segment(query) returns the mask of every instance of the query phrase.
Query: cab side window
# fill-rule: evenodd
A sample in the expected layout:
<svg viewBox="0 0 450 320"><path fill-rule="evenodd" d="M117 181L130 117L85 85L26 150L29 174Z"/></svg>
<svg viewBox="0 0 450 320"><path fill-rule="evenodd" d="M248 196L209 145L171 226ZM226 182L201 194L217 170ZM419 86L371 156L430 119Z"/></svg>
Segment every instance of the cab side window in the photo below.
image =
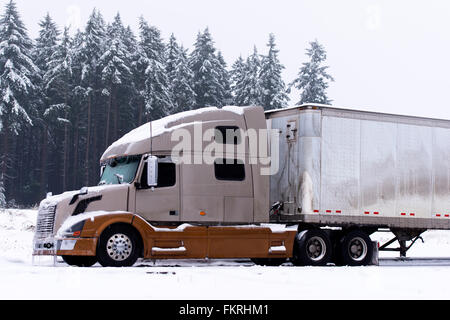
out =
<svg viewBox="0 0 450 320"><path fill-rule="evenodd" d="M214 166L215 172L215 176L217 180L226 181L245 181L245 166L243 162L239 160L235 159L219 159L215 161Z"/></svg>
<svg viewBox="0 0 450 320"><path fill-rule="evenodd" d="M241 136L241 132L238 126L219 126L215 128L215 140L217 143L224 144L232 144L237 145L241 144L242 137Z"/></svg>
<svg viewBox="0 0 450 320"><path fill-rule="evenodd" d="M155 188L164 188L171 187L176 185L176 166L174 163L166 162L158 162L158 186ZM147 187L147 164L145 164L143 170L141 178L141 188L145 189L149 187Z"/></svg>

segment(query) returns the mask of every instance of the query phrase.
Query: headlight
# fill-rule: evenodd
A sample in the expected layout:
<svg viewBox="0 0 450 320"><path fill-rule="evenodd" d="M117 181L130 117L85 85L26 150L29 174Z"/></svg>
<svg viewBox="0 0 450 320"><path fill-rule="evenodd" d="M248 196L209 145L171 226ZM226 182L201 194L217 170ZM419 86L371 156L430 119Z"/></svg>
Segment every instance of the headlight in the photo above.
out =
<svg viewBox="0 0 450 320"><path fill-rule="evenodd" d="M62 236L65 237L80 237L85 224L85 221L82 221L78 223L69 228L62 232Z"/></svg>

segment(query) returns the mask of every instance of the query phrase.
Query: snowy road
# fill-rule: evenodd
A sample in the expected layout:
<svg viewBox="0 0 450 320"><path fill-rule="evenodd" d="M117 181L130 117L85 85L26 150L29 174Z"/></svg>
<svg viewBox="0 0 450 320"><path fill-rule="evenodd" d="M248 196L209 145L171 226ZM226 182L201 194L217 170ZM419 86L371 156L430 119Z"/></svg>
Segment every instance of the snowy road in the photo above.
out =
<svg viewBox="0 0 450 320"><path fill-rule="evenodd" d="M379 267L350 268L346 267L305 268L295 267L288 263L281 267L261 267L253 265L249 260L243 260L139 261L134 268L122 269L101 268L97 265L88 269L68 267L63 263L58 263L56 267L48 266L49 260L45 261L47 266L33 266L30 257L35 211L0 211L0 289L0 299L186 299L190 300L221 299L264 299L274 300L307 299L450 299L450 232L428 232L423 235L425 243L417 243L409 253L410 259L403 261L394 258L396 253L383 253ZM384 233L375 235L374 239L386 240L390 235Z"/></svg>

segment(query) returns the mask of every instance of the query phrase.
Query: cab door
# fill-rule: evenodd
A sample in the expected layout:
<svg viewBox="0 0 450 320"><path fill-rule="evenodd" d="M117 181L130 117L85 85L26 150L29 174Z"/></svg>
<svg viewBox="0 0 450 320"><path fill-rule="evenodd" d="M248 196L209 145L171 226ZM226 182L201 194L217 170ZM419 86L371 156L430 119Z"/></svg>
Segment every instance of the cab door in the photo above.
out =
<svg viewBox="0 0 450 320"><path fill-rule="evenodd" d="M147 164L145 163L142 171L141 178L136 191L136 213L148 221L163 222L173 222L180 221L180 171L179 166L174 163L170 157L159 157L158 162L158 185L153 188L147 187Z"/></svg>

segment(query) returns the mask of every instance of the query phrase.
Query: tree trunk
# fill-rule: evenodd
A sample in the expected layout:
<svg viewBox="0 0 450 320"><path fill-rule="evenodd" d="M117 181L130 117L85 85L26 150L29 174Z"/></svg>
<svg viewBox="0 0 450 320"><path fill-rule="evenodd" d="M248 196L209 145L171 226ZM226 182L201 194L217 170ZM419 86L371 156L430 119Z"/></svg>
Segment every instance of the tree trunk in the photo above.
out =
<svg viewBox="0 0 450 320"><path fill-rule="evenodd" d="M114 106L114 135L113 133L114 140L117 140L118 138L118 116L119 118L118 111L118 105L115 97L116 93L115 87L113 86L112 92L111 97L112 95L112 102ZM108 145L109 147L109 144Z"/></svg>
<svg viewBox="0 0 450 320"><path fill-rule="evenodd" d="M74 146L73 167L73 172L72 189L76 188L77 187L79 183L78 176L79 175L78 168L78 160L79 140L79 131L78 127L79 119L79 115L77 112L76 115L74 126L75 131L74 134Z"/></svg>
<svg viewBox="0 0 450 320"><path fill-rule="evenodd" d="M40 194L41 198L45 196L47 191L47 166L48 144L48 129L47 125L44 124L42 131L42 136L41 140L42 146L41 155L41 159L40 186Z"/></svg>
<svg viewBox="0 0 450 320"><path fill-rule="evenodd" d="M3 185L5 189L5 195L8 200L8 190L7 181L8 177L7 172L8 167L7 162L8 162L9 146L8 141L9 143L9 133L7 121L5 118L3 121L4 128L3 126L3 144L3 153L1 171L0 175L3 181Z"/></svg>
<svg viewBox="0 0 450 320"><path fill-rule="evenodd" d="M112 95L110 92L109 100L106 113L106 124L105 143L105 147L106 149L109 145L110 126L110 116L112 101Z"/></svg>
<svg viewBox="0 0 450 320"><path fill-rule="evenodd" d="M84 181L86 187L89 183L89 173L90 155L89 150L90 152L91 128L91 95L89 92L88 101L88 114L87 133L86 144L85 165L85 177Z"/></svg>

